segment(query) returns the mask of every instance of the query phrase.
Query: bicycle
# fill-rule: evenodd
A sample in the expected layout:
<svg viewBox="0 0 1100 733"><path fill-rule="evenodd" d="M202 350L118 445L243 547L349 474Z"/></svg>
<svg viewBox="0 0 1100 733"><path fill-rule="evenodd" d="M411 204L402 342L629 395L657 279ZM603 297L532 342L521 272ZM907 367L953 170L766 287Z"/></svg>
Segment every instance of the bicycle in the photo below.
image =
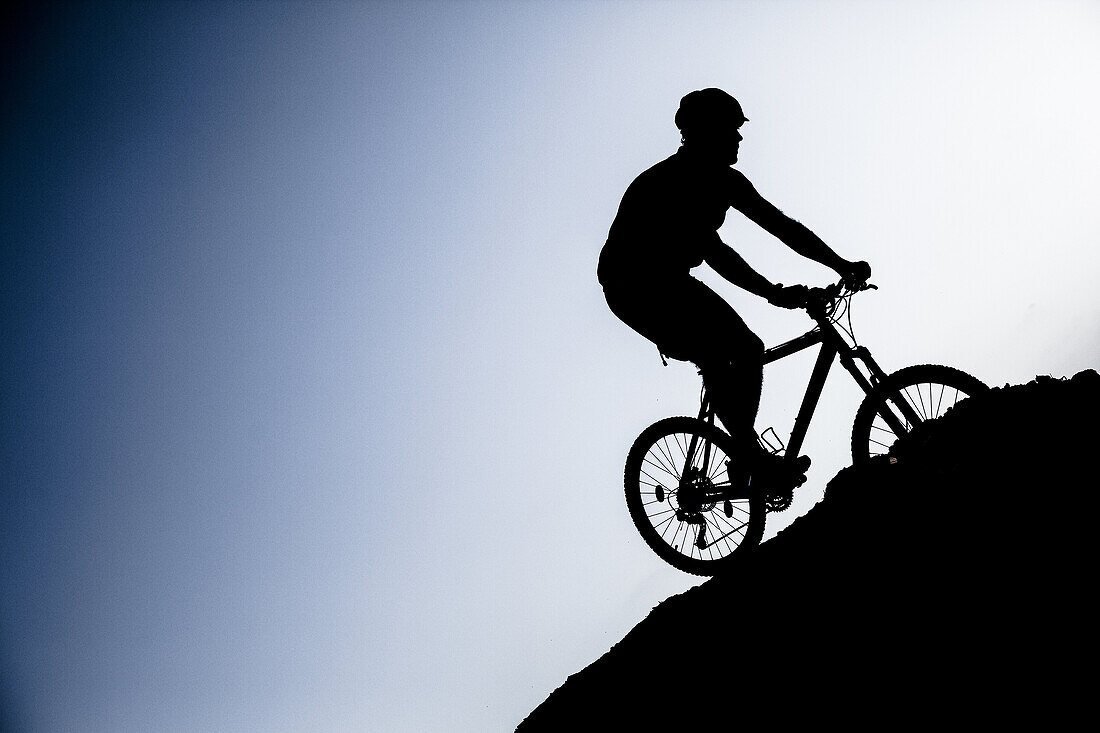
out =
<svg viewBox="0 0 1100 733"><path fill-rule="evenodd" d="M732 438L715 423L715 415L704 386L698 417L665 417L644 430L634 442L628 454L624 475L627 504L632 520L647 544L665 561L683 571L699 575L715 575L734 558L758 545L763 535L766 514L788 508L792 491L769 491L769 487L753 486L751 476L738 469L738 458ZM843 280L823 288L812 288L802 306L817 325L805 334L764 351L765 365L822 344L786 447L771 427L757 438L765 449L787 461L796 461L834 359L838 359L866 395L855 414L851 442L853 465L866 464L877 456L888 456L892 442L925 421L939 417L960 401L989 389L981 380L953 367L934 365L909 366L887 375L867 349L857 343L851 324L851 299L856 293L877 288L866 283L846 284Z"/></svg>

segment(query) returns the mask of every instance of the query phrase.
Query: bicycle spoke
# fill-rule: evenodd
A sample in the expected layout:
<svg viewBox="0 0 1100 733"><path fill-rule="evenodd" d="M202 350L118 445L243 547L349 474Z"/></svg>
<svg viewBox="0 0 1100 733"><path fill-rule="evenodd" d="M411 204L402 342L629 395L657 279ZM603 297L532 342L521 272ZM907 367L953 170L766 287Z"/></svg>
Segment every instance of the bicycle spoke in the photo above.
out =
<svg viewBox="0 0 1100 733"><path fill-rule="evenodd" d="M904 369L889 377L872 397L861 406L853 426L852 445L854 463L890 450L895 442L921 423L941 418L960 402L987 389L980 381L954 368L934 365L920 365Z"/></svg>
<svg viewBox="0 0 1100 733"><path fill-rule="evenodd" d="M922 421L928 419L928 417L924 412L924 405L922 400L921 408L916 406L916 400L913 400L913 395L909 392L913 387L905 387L905 389L901 391L905 398L905 402L913 409L913 412L920 415ZM916 396L920 398L921 394L921 387L917 385Z"/></svg>
<svg viewBox="0 0 1100 733"><path fill-rule="evenodd" d="M920 386L918 385L914 388L921 407L921 414L922 420L926 421L928 418L928 409L925 403L923 394Z"/></svg>
<svg viewBox="0 0 1100 733"><path fill-rule="evenodd" d="M665 534L670 528L674 529L673 535L671 539L665 541L671 546L675 546L675 541L682 523L676 519L675 514L665 523L661 523L664 525L664 529L657 528L660 532L662 539L665 539Z"/></svg>
<svg viewBox="0 0 1100 733"><path fill-rule="evenodd" d="M656 445L662 457L666 458L669 473L678 479L682 476L682 472L675 469L678 463L667 443L667 438Z"/></svg>
<svg viewBox="0 0 1100 733"><path fill-rule="evenodd" d="M683 435L684 440L681 444L680 437L682 434L676 433L673 437L676 444L680 451L681 455L684 459L686 466L687 458L687 449L690 443L690 439L688 435Z"/></svg>
<svg viewBox="0 0 1100 733"><path fill-rule="evenodd" d="M722 528L717 526L719 521L723 522L728 527L736 529L743 527L747 524L749 511L738 504L734 504L734 508L745 515L744 520L745 521L735 526L735 525L731 518L727 518L724 513L718 514L716 512L715 526L721 530Z"/></svg>
<svg viewBox="0 0 1100 733"><path fill-rule="evenodd" d="M661 454L666 458L669 467L668 470L669 474L675 478L677 482L682 478L686 467L683 460L684 456L684 450L680 445L679 436L668 436L660 443ZM669 445L669 438L672 438L672 445L676 445L676 449ZM681 455L679 459L675 454L678 450Z"/></svg>
<svg viewBox="0 0 1100 733"><path fill-rule="evenodd" d="M726 516L724 492L728 491L727 464L730 460L730 438L719 428L691 418L669 418L648 435L636 442L628 462L627 496L633 518L647 543L674 566L703 574L715 563L723 562L747 542L756 544L763 529L763 516L766 511L761 497L754 496L730 502L730 516Z"/></svg>
<svg viewBox="0 0 1100 733"><path fill-rule="evenodd" d="M710 536L710 541L713 545L723 541L728 546L730 542L729 538L733 535L739 533L743 535L748 525L748 519L746 518L745 522L735 525L723 516L721 518L730 529L722 532L723 528L719 527L715 520L714 525L716 533Z"/></svg>
<svg viewBox="0 0 1100 733"><path fill-rule="evenodd" d="M719 475L724 468L729 457L719 451L718 447L713 445L712 450L713 467L707 478L715 483L719 483L717 479Z"/></svg>
<svg viewBox="0 0 1100 733"><path fill-rule="evenodd" d="M668 435L661 439L659 444L662 454L666 456L672 465L676 465L680 463L680 459L676 455L677 451L682 455L683 452L678 436L674 435Z"/></svg>
<svg viewBox="0 0 1100 733"><path fill-rule="evenodd" d="M675 468L675 464L665 462L661 460L661 456L650 453L645 458L643 462L678 481L679 475Z"/></svg>
<svg viewBox="0 0 1100 733"><path fill-rule="evenodd" d="M958 391L959 390L955 389L951 404L944 407L944 412L953 407L958 401ZM941 403L943 400L943 395L945 395L948 387L944 386L941 395Z"/></svg>
<svg viewBox="0 0 1100 733"><path fill-rule="evenodd" d="M682 521L678 521L676 525L676 530L673 537L672 545L681 550L685 547L690 547L690 544L685 544L689 535L690 529L688 525Z"/></svg>
<svg viewBox="0 0 1100 733"><path fill-rule="evenodd" d="M651 481L656 485L671 482L663 482L654 477L647 472L641 468L640 473ZM673 486L674 487L666 487L666 490L673 492L675 492L677 487Z"/></svg>

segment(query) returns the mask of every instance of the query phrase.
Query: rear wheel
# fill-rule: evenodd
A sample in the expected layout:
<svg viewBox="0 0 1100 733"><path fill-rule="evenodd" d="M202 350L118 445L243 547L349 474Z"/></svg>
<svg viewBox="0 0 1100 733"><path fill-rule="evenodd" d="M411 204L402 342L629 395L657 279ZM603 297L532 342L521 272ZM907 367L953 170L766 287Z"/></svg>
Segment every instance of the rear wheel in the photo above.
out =
<svg viewBox="0 0 1100 733"><path fill-rule="evenodd" d="M984 392L989 388L978 379L960 370L951 367L935 365L918 365L902 369L886 377L865 399L857 411L852 432L852 456L854 465L866 463L876 456L888 454L895 441L923 422L940 417L949 409L968 397Z"/></svg>
<svg viewBox="0 0 1100 733"><path fill-rule="evenodd" d="M680 570L699 575L715 575L734 556L758 544L763 534L766 510L763 496L746 488L730 486L727 462L736 461L732 438L713 425L691 417L670 417L657 422L642 432L628 454L624 480L627 505L632 519L644 540L662 559Z"/></svg>

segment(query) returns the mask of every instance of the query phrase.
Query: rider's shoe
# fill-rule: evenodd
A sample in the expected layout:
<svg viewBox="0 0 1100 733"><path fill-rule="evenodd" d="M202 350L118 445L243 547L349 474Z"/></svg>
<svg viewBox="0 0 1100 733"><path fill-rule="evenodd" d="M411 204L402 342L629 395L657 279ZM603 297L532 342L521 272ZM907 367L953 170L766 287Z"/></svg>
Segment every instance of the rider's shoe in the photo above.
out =
<svg viewBox="0 0 1100 733"><path fill-rule="evenodd" d="M810 457L803 455L792 461L788 461L774 454L761 451L753 460L753 465L749 468L754 483L761 484L769 490L788 490L799 486L806 481L806 472L810 465Z"/></svg>
<svg viewBox="0 0 1100 733"><path fill-rule="evenodd" d="M775 454L759 451L748 460L736 461L727 461L727 471L730 484L730 497L741 498L748 496L746 492L750 484L756 488L763 488L769 496L785 495L789 505L793 490L806 482L806 472L810 465L810 457L801 456L789 463Z"/></svg>

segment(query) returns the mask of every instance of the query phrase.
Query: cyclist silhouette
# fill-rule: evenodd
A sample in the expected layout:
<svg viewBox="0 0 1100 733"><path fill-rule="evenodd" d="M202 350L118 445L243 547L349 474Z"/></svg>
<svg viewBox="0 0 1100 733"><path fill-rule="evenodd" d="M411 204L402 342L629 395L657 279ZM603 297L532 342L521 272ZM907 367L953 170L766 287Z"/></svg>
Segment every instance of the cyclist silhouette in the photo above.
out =
<svg viewBox="0 0 1100 733"><path fill-rule="evenodd" d="M741 450L749 472L773 488L791 488L802 481L810 460L803 456L789 467L759 445L754 426L762 388L764 344L726 301L688 272L705 262L725 279L779 307L796 308L804 302L808 288L771 283L721 240L717 232L732 206L799 254L831 268L848 281L864 281L870 277L870 265L842 258L806 227L783 213L759 194L744 175L731 167L737 161L741 127L747 120L738 101L721 89L707 88L684 95L674 118L683 143L676 153L640 174L627 188L599 258L598 277L612 313L657 346L663 356L697 364L717 415Z"/></svg>

